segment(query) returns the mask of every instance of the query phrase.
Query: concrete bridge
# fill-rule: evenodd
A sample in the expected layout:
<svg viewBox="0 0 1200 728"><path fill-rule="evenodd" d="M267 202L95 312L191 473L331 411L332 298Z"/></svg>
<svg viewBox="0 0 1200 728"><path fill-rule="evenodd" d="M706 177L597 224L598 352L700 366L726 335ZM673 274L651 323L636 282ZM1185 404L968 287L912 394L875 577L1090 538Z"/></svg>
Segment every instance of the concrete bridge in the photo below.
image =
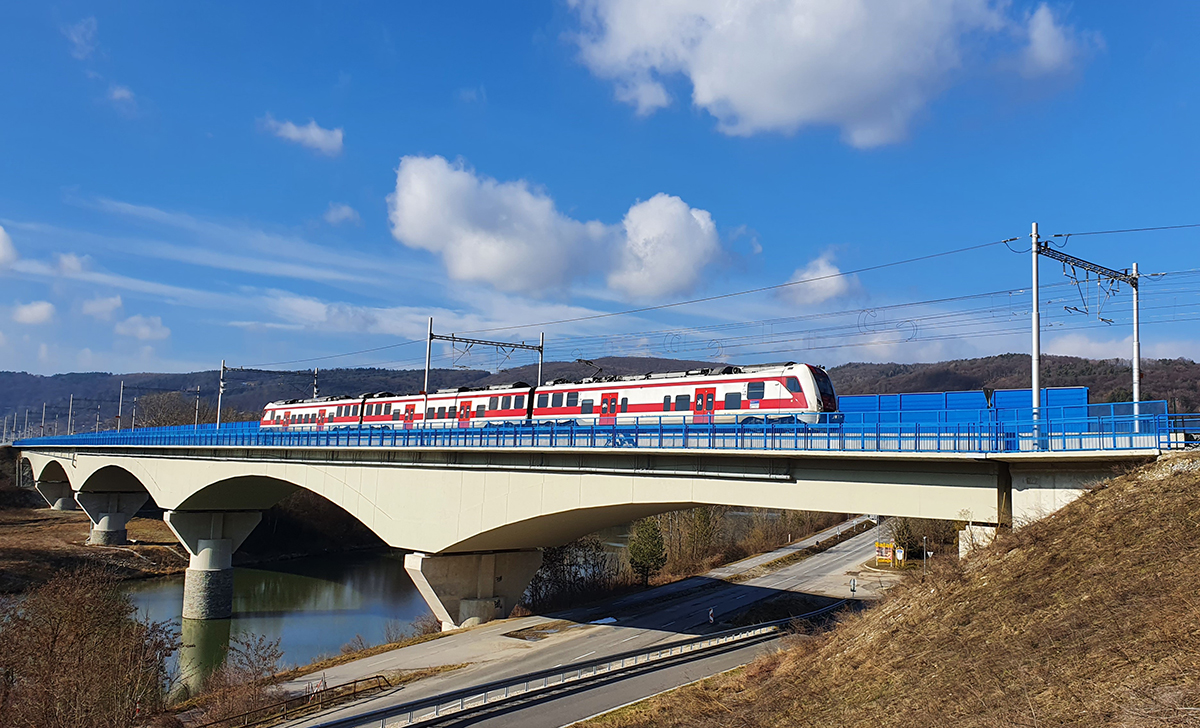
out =
<svg viewBox="0 0 1200 728"><path fill-rule="evenodd" d="M517 433L507 439L494 433L286 433L193 431L113 433L18 442L32 469L38 490L54 508L82 507L92 521L91 543L123 543L126 521L150 498L166 511L164 518L191 556L185 580L185 619L228 618L232 609L232 554L260 521L262 512L299 488L315 492L346 510L392 547L407 550L406 569L445 628L508 614L542 561L540 548L559 545L599 529L667 511L709 505L863 513L968 521L985 529L1033 520L1062 506L1121 463L1157 457L1163 444L1157 430L1086 442L1074 431L1058 442L1035 432L1034 446L997 442L987 433L954 433L958 447L948 447L947 433L919 433L908 443L859 433L858 440L826 431L824 439L800 438L800 425L769 433L764 426L730 440L715 426L695 428L677 438L608 428L575 428L544 441Z"/></svg>

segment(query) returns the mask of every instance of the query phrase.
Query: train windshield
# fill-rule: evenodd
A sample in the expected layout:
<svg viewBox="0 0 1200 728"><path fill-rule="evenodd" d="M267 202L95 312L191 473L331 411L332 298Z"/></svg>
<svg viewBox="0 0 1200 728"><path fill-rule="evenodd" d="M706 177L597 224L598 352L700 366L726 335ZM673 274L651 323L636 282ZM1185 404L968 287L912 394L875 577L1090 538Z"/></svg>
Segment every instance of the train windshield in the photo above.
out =
<svg viewBox="0 0 1200 728"><path fill-rule="evenodd" d="M827 411L837 411L837 402L836 395L831 381L825 371L814 367L811 370L821 397L822 410Z"/></svg>

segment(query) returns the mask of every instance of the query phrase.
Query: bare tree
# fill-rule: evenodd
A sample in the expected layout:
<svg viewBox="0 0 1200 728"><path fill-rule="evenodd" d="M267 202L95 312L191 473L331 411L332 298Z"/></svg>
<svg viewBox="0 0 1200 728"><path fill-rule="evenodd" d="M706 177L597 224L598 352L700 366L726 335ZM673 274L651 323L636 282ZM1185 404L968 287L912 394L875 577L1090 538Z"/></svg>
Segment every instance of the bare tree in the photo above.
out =
<svg viewBox="0 0 1200 728"><path fill-rule="evenodd" d="M130 599L119 590L116 579L107 571L91 567L60 575L28 593L23 599L9 599L0 605L0 724L17 728L117 728L131 725L160 709L168 690L167 658L175 649L176 637L167 622L153 622L138 618Z"/></svg>

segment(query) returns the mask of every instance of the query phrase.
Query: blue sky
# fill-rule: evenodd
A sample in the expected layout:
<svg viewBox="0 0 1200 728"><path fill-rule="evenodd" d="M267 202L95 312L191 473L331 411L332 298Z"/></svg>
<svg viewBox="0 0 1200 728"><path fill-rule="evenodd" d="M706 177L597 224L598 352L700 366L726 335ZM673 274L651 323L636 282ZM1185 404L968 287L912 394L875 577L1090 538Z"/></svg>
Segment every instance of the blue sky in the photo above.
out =
<svg viewBox="0 0 1200 728"><path fill-rule="evenodd" d="M488 337L531 340L544 329L552 358L639 354L752 361L794 359L829 365L852 360L924 361L1028 350L1029 223L1049 234L1197 223L1200 7L1192 3L1041 3L976 0L639 3L634 0L535 3L51 4L6 4L0 19L0 369L40 372L190 370L218 365L421 366L420 344L334 357L422 338L430 314L439 333L492 330ZM1047 351L1092 356L1128 356L1129 291L1071 285L1058 263L1043 261ZM1065 251L1112 267L1171 272L1200 268L1200 228L1069 238ZM1146 355L1200 357L1198 277L1180 273L1144 282ZM782 289L694 304L544 326L535 325L804 280ZM503 362L494 351L438 349L438 363L491 368ZM878 270L835 274L1014 237L1011 243Z"/></svg>

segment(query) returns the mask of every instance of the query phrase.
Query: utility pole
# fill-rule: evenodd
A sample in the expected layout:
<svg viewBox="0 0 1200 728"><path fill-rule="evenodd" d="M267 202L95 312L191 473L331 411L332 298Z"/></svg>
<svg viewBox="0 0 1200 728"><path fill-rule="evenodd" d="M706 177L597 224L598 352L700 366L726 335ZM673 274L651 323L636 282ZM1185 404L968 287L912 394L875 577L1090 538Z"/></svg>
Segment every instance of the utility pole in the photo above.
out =
<svg viewBox="0 0 1200 728"><path fill-rule="evenodd" d="M97 405L96 421L95 428L95 432L98 433L100 424L101 414L101 405L99 402Z"/></svg>
<svg viewBox="0 0 1200 728"><path fill-rule="evenodd" d="M60 415L56 414L54 424L54 434L56 437L59 433L58 422L59 416Z"/></svg>
<svg viewBox="0 0 1200 728"><path fill-rule="evenodd" d="M46 402L44 402L43 405L40 433L40 437L45 437L46 415Z"/></svg>
<svg viewBox="0 0 1200 728"><path fill-rule="evenodd" d="M29 434L28 416L29 412L27 407L25 411L24 425L22 433L22 438L27 438Z"/></svg>
<svg viewBox="0 0 1200 728"><path fill-rule="evenodd" d="M123 392L124 386L123 379L120 383L120 388L118 409L117 422L117 431L121 431L122 422L123 400Z"/></svg>
<svg viewBox="0 0 1200 728"><path fill-rule="evenodd" d="M319 397L318 374L318 368L314 366L313 373L313 400L317 399Z"/></svg>
<svg viewBox="0 0 1200 728"><path fill-rule="evenodd" d="M223 395L225 388L225 377L226 367L225 360L222 358L220 372L218 396L216 420L216 429L219 429L221 421L221 411Z"/></svg>
<svg viewBox="0 0 1200 728"><path fill-rule="evenodd" d="M1037 442L1040 401L1040 312L1039 289L1039 260L1040 246L1037 222L1033 222L1031 233L1032 279L1032 306L1031 313L1032 325L1031 363L1032 417L1034 424L1035 448Z"/></svg>
<svg viewBox="0 0 1200 728"><path fill-rule="evenodd" d="M539 358L538 365L538 377L534 387L541 387L543 383L542 381L544 357L544 332L541 331L539 340L538 353Z"/></svg>
<svg viewBox="0 0 1200 728"><path fill-rule="evenodd" d="M196 392L195 408L194 425L194 429L198 429L199 410L200 402L200 387L201 386L197 385Z"/></svg>
<svg viewBox="0 0 1200 728"><path fill-rule="evenodd" d="M1133 349L1132 372L1133 379L1132 388L1132 396L1135 407L1135 417L1140 414L1139 410L1140 394L1140 322L1139 277L1138 265L1135 261L1132 265L1132 279L1130 283L1133 290Z"/></svg>
<svg viewBox="0 0 1200 728"><path fill-rule="evenodd" d="M70 395L67 426L68 432L68 436L73 434L73 394Z"/></svg>
<svg viewBox="0 0 1200 728"><path fill-rule="evenodd" d="M424 400L422 414L422 427L429 427L428 418L429 383L431 360L431 351L433 336L433 317L430 317L428 324L425 369L423 390Z"/></svg>

